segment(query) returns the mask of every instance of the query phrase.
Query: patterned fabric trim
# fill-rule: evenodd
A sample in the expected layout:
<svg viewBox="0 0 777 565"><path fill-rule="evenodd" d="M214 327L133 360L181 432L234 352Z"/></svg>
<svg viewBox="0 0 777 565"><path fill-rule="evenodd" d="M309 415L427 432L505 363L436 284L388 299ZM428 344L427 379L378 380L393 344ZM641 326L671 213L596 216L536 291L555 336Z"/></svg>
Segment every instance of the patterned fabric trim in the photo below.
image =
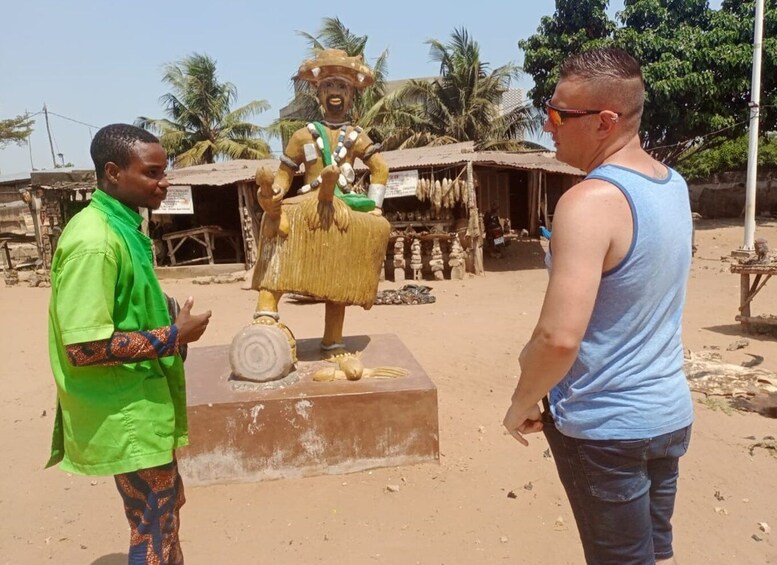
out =
<svg viewBox="0 0 777 565"><path fill-rule="evenodd" d="M102 366L110 366L156 359L177 354L179 350L177 325L172 325L150 330L144 330L132 332L114 332L110 338L90 342L68 345L66 349L70 363L76 367L97 365Z"/></svg>
<svg viewBox="0 0 777 565"><path fill-rule="evenodd" d="M183 565L184 561L179 538L180 510L185 502L184 487L177 467L177 463L175 459L170 464L115 476L116 486L123 500L125 512L130 528L129 563L147 565Z"/></svg>

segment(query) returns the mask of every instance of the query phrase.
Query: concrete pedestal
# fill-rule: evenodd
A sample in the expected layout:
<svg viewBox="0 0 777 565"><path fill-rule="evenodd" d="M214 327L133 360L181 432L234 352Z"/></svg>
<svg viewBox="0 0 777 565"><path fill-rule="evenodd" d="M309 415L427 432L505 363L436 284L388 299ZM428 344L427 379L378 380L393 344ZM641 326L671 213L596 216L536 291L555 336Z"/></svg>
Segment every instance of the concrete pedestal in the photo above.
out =
<svg viewBox="0 0 777 565"><path fill-rule="evenodd" d="M190 445L177 452L180 468L188 485L222 482L243 482L315 475L348 473L371 468L420 463L439 460L438 416L436 387L397 336L390 334L345 337L347 349L360 352L365 367L394 366L408 369L409 376L392 379L364 378L358 381L313 382L311 377L319 369L332 364L320 360L319 339L298 340L298 370L282 383L258 384L230 380L229 346L191 348L186 362Z"/></svg>

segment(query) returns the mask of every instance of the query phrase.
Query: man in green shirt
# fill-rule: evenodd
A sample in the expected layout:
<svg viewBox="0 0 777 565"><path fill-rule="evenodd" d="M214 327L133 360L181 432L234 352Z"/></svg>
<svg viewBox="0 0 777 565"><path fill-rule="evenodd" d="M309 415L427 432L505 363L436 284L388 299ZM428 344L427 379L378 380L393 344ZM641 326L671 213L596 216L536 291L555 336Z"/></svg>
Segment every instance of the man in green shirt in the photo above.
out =
<svg viewBox="0 0 777 565"><path fill-rule="evenodd" d="M165 198L169 184L166 178L167 157L157 138L143 129L124 124L112 124L97 131L90 148L99 188L93 193L91 203L67 224L58 242L51 269L52 292L49 313L49 353L59 398L49 466L59 463L62 470L87 475L114 475L131 529L129 563L183 563L178 536L178 512L185 499L173 451L188 443L184 370L179 347L201 338L212 312L192 315L193 298L188 298L174 321L153 269L151 240L140 231L140 206L156 210Z"/></svg>

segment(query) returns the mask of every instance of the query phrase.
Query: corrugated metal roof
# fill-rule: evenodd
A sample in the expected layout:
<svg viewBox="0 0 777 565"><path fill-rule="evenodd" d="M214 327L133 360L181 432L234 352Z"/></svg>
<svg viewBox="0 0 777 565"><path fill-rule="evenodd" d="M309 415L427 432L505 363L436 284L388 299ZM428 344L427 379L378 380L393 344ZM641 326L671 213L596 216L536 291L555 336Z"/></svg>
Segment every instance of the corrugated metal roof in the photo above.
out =
<svg viewBox="0 0 777 565"><path fill-rule="evenodd" d="M50 190L93 190L96 185L96 177L94 169L62 168L57 169L31 171L31 185L35 188Z"/></svg>
<svg viewBox="0 0 777 565"><path fill-rule="evenodd" d="M555 159L552 152L531 152L521 153L502 151L474 151L474 142L463 142L447 145L381 152L390 170L404 170L428 167L438 167L461 165L471 160L474 164L512 168L527 170L542 170L546 172L580 176L584 175L583 171L578 170ZM366 166L358 160L355 169L360 170L366 170Z"/></svg>
<svg viewBox="0 0 777 565"><path fill-rule="evenodd" d="M253 180L258 166L265 166L274 171L279 167L280 160L274 159L255 160L239 159L209 164L199 165L171 170L168 174L168 180L172 186L191 185L224 186L239 182Z"/></svg>
<svg viewBox="0 0 777 565"><path fill-rule="evenodd" d="M471 160L475 165L500 167L526 170L541 170L546 172L580 176L584 176L584 172L556 160L551 152L537 152L517 153L502 151L474 151L474 142L464 142L448 145L381 152L390 170L405 170L430 167L441 167L462 165ZM277 170L280 162L276 158L262 160L235 160L171 170L167 178L173 186L189 185L202 186L223 186L254 179L256 170L260 166L266 166L273 171ZM354 168L365 172L368 168L358 159Z"/></svg>
<svg viewBox="0 0 777 565"><path fill-rule="evenodd" d="M30 180L30 172L19 172L17 173L12 173L0 175L0 185L7 184L18 184Z"/></svg>

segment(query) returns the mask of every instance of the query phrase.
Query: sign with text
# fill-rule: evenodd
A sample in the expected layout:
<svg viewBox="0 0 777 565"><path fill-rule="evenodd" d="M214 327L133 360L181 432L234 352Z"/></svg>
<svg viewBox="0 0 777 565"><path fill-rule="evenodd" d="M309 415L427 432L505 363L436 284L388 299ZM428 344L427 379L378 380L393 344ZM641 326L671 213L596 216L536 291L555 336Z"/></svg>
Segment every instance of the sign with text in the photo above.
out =
<svg viewBox="0 0 777 565"><path fill-rule="evenodd" d="M167 198L162 203L159 209L153 211L154 214L193 214L194 211L191 186L168 186Z"/></svg>
<svg viewBox="0 0 777 565"><path fill-rule="evenodd" d="M409 171L404 171L390 172L387 184L385 198L391 198L409 196L415 196L418 180L418 170L411 170Z"/></svg>

